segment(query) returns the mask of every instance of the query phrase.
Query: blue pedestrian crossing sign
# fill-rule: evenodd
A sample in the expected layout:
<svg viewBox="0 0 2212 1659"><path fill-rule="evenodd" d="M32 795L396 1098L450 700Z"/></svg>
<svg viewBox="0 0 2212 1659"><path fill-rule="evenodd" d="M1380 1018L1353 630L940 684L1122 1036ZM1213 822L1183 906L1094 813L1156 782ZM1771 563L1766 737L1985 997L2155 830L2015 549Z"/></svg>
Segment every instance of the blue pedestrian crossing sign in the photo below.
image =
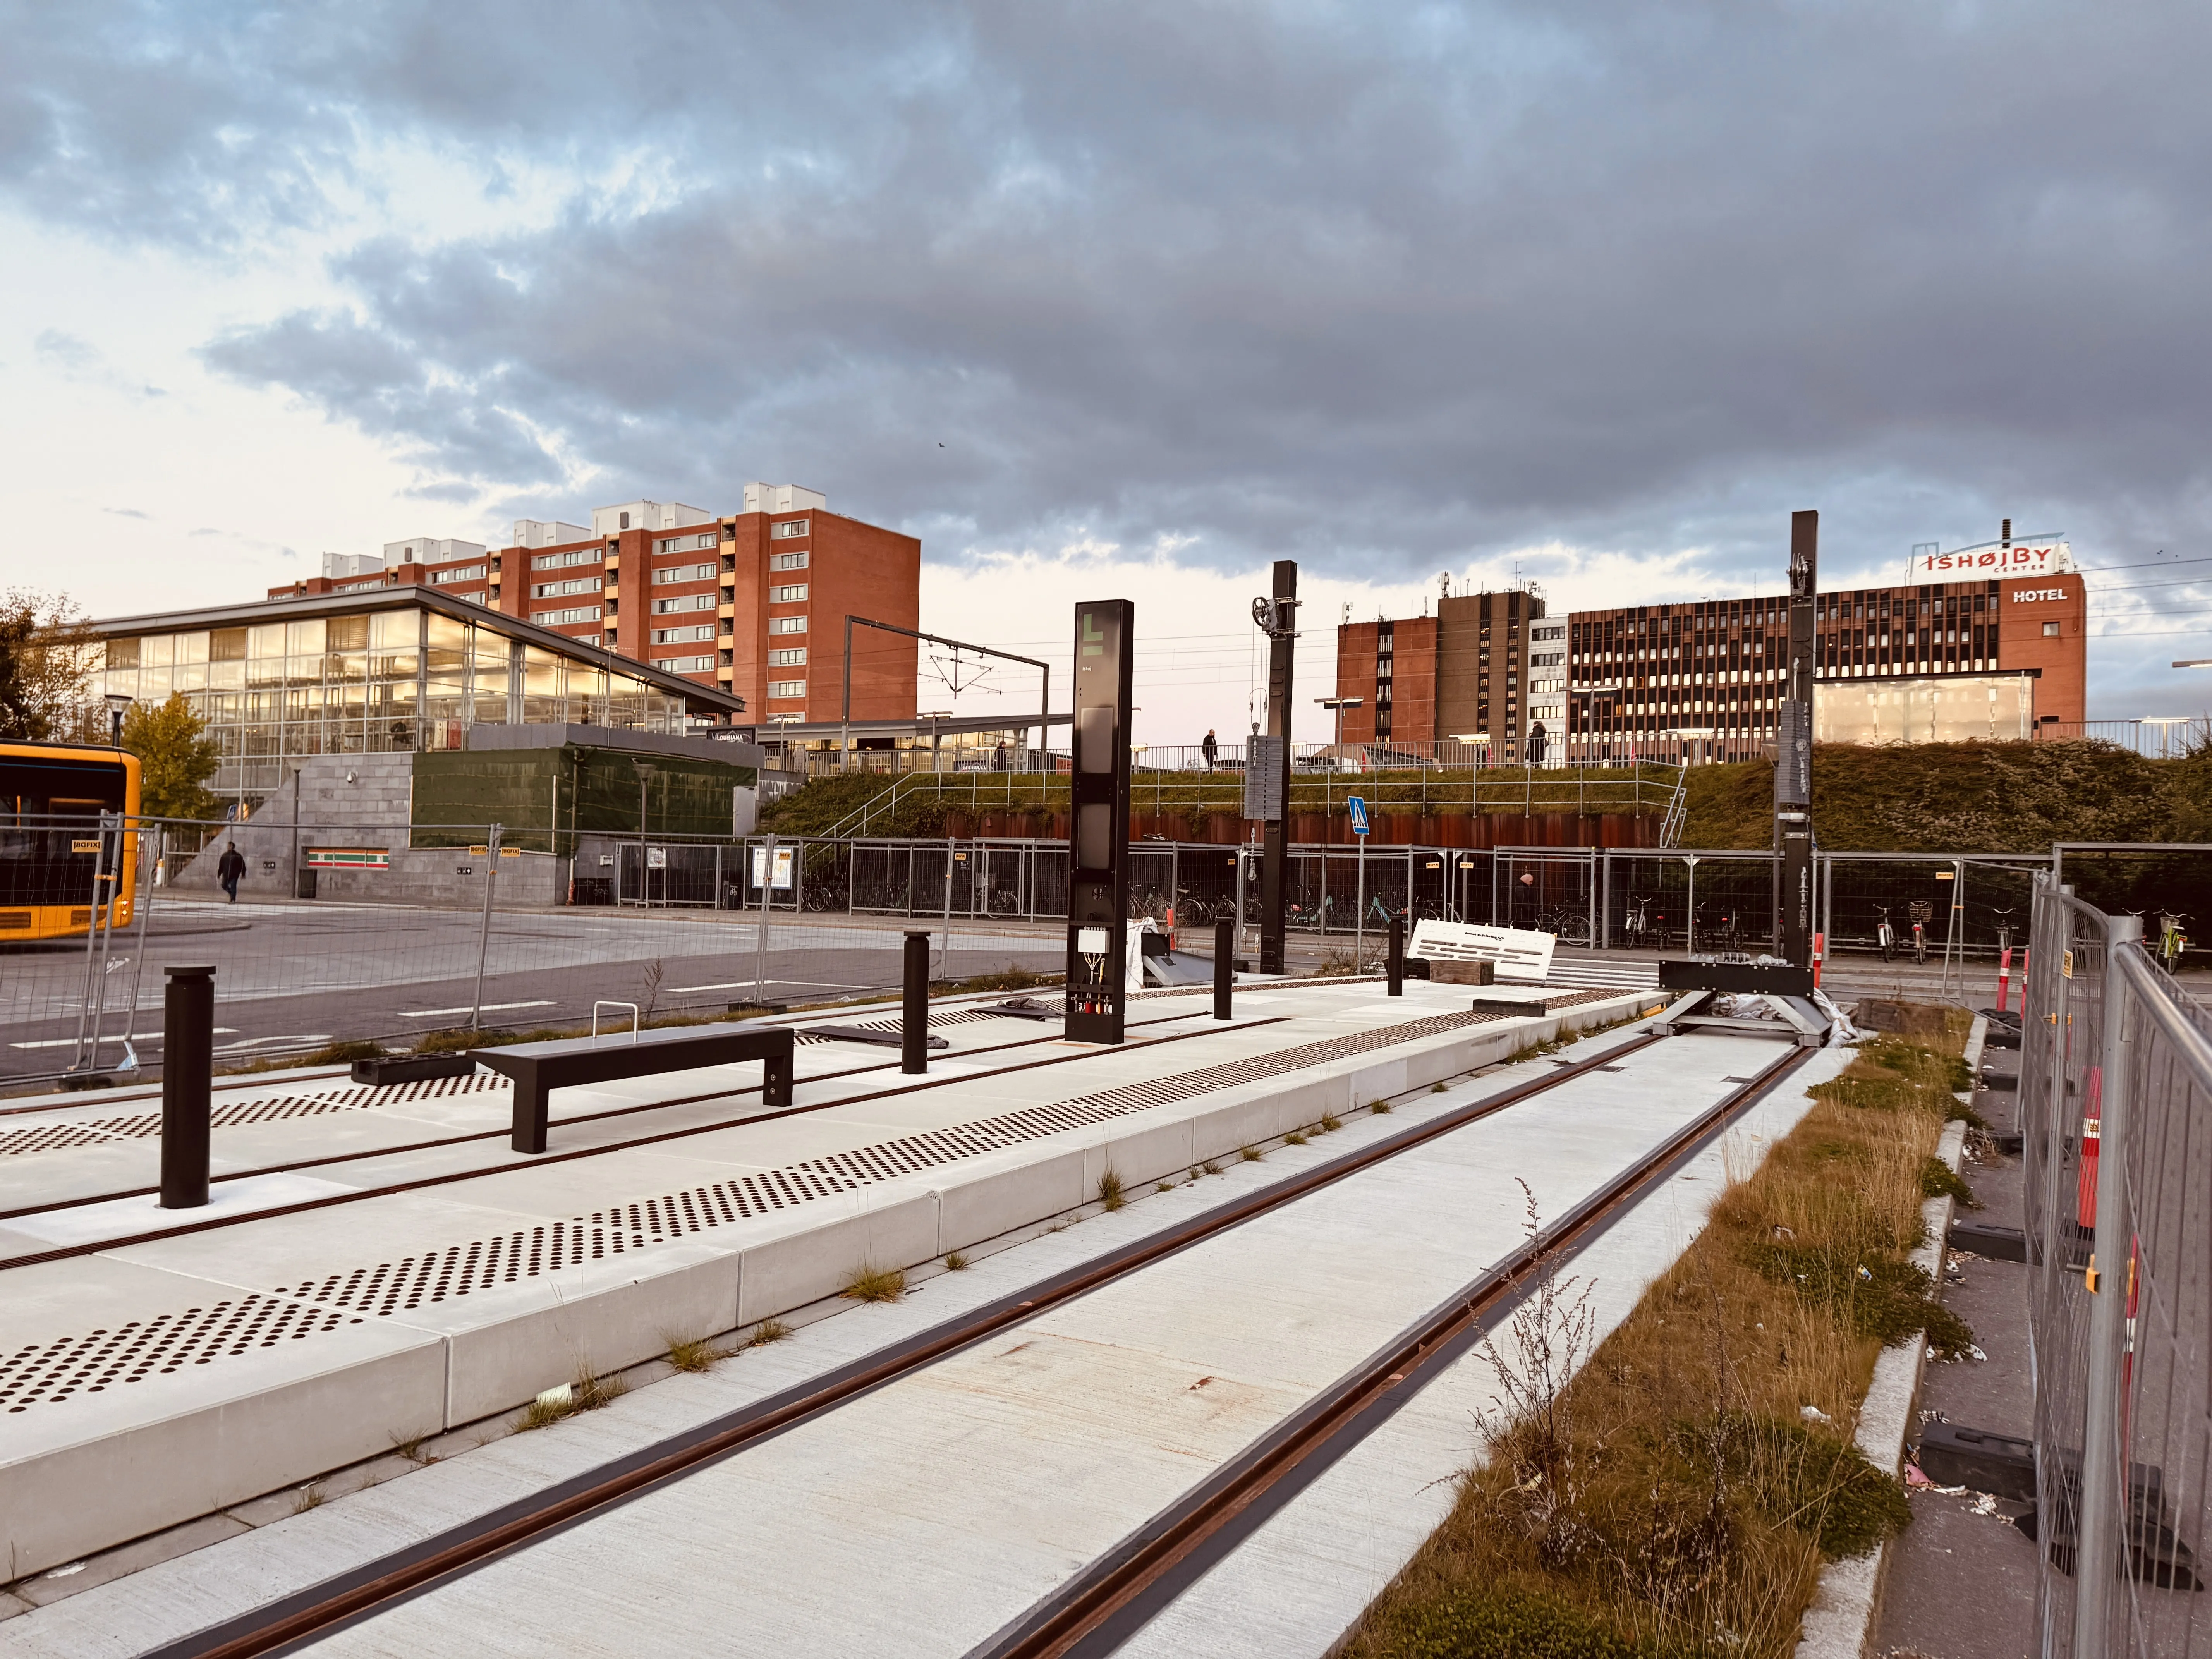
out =
<svg viewBox="0 0 2212 1659"><path fill-rule="evenodd" d="M1358 836L1364 836L1370 833L1366 804L1363 797L1354 795L1347 798L1347 805L1352 833Z"/></svg>

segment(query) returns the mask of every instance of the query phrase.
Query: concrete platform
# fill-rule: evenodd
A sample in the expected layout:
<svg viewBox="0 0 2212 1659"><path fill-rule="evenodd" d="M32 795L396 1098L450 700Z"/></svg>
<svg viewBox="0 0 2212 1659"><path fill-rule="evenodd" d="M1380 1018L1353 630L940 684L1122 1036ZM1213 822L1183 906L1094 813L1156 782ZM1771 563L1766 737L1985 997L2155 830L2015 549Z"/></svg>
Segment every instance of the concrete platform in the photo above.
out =
<svg viewBox="0 0 2212 1659"><path fill-rule="evenodd" d="M611 1372L665 1351L671 1339L726 1332L834 1294L861 1267L909 1267L1087 1202L1109 1169L1131 1186L1170 1176L1371 1101L1473 1070L1534 1042L1651 1006L1650 997L1601 995L1541 1018L1479 1018L1452 988L1409 984L1403 1000L1354 983L1247 989L1231 1028L1206 1019L1204 997L1146 999L1137 1012L1164 1022L1121 1051L1035 1042L1007 1047L1000 1020L915 1080L872 1069L802 1071L801 1115L729 1124L746 1099L702 1079L702 1100L555 1132L565 1160L456 1168L451 1145L316 1167L319 1207L284 1213L253 1195L201 1231L102 1247L104 1218L52 1207L0 1221L0 1248L19 1255L74 1229L85 1255L0 1271L0 1527L17 1577L283 1488L414 1438L510 1409L581 1372ZM369 1121L381 1109L358 1105L249 1126L301 1155L337 1122ZM113 1152L102 1143L25 1155L70 1192L97 1183L72 1165ZM588 1092L600 1110L653 1104L651 1087L683 1079ZM438 1105L453 1127L495 1108L484 1091ZM427 1175L441 1184L395 1192L377 1189ZM167 1215L139 1199L150 1227ZM648 1146L615 1143L666 1130Z"/></svg>
<svg viewBox="0 0 2212 1659"><path fill-rule="evenodd" d="M1765 1046L1703 1037L1657 1048L1432 1144L1419 1167L1404 1157L1168 1264L1071 1307L924 1376L882 1421L836 1413L822 1445L790 1435L720 1466L731 1482L712 1492L683 1482L680 1514L628 1505L574 1534L592 1547L584 1566L533 1550L455 1585L467 1606L434 1595L328 1643L368 1651L655 1652L706 1626L732 1652L960 1651L1041 1583L1058 1582L1105 1534L1272 1421L1276 1407L1335 1372L1446 1281L1516 1236L1519 1172L1535 1179L1547 1214L1565 1207L1592 1171L1626 1158L1762 1059ZM1129 1206L980 1257L969 1272L927 1275L900 1304L854 1309L698 1376L674 1376L588 1416L458 1455L308 1510L240 1505L258 1529L228 1539L191 1534L194 1553L102 1583L111 1556L82 1576L97 1587L9 1621L8 1648L27 1655L142 1652L862 1355L1190 1215L1548 1069L1534 1060L1401 1097L1393 1115L1350 1117L1342 1132L1158 1192L1134 1185ZM1739 1131L1725 1161L1717 1148L1619 1224L1623 1297L1671 1257L1721 1185L1723 1162L1744 1169L1804 1108L1785 1091ZM1463 1462L1472 1431L1457 1405L1443 1404L1427 1431L1443 1463L1414 1479L1419 1459L1397 1458L1390 1504ZM1374 1516L1371 1495L1343 1519L1354 1528ZM786 1445L775 1470L753 1459Z"/></svg>

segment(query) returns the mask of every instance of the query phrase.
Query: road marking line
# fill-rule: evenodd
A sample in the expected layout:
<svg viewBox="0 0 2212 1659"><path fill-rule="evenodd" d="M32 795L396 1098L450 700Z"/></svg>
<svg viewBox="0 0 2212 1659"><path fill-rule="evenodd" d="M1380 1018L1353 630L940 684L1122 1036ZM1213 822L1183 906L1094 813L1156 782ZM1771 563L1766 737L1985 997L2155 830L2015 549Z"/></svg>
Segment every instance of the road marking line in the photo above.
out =
<svg viewBox="0 0 2212 1659"><path fill-rule="evenodd" d="M36 1049L74 1046L76 1039L52 1039L11 1042L9 1047L20 1049ZM101 1042L117 1044L126 1041L122 1036L106 1036L97 1039ZM237 1028L216 1027L213 1032L219 1035L236 1035ZM161 1041L159 1033L149 1036L142 1035L134 1040L140 1042Z"/></svg>
<svg viewBox="0 0 2212 1659"><path fill-rule="evenodd" d="M472 1013L478 1011L467 1006L422 1011L404 1011L400 1017L410 1018L439 1018ZM541 1000L482 1005L482 1012L491 1012L552 1006L556 1006L553 1001Z"/></svg>

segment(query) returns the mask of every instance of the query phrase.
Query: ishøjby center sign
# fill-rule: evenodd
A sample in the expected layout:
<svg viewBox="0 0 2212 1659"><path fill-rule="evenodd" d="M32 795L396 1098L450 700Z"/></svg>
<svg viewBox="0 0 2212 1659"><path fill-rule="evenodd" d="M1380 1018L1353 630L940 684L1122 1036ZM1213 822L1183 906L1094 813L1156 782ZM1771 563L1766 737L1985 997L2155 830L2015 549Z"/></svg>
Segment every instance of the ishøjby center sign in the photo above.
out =
<svg viewBox="0 0 2212 1659"><path fill-rule="evenodd" d="M1923 582L1957 579L2034 577L2073 571L2069 544L2062 539L2022 539L2004 543L1990 543L1948 551L1920 554L1914 561L1914 580Z"/></svg>

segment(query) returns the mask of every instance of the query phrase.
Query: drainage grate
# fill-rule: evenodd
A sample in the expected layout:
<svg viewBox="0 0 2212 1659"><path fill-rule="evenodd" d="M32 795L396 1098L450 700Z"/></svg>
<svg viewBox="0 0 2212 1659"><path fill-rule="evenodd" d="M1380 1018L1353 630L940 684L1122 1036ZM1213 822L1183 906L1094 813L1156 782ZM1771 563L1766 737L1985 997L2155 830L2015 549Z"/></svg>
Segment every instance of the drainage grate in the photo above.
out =
<svg viewBox="0 0 2212 1659"><path fill-rule="evenodd" d="M0 1398L10 1411L65 1401L77 1392L169 1370L373 1317L386 1316L636 1250L1110 1119L1490 1022L1494 1017L1465 1012L1318 1040L1251 1059L1229 1061L892 1139L511 1231L302 1281L292 1289L76 1338L0 1358Z"/></svg>
<svg viewBox="0 0 2212 1659"><path fill-rule="evenodd" d="M224 1355L234 1356L360 1321L258 1292L238 1299L128 1323L0 1358L0 1404L9 1413L21 1413L34 1404L59 1404L81 1391L88 1395L193 1365L204 1365Z"/></svg>
<svg viewBox="0 0 2212 1659"><path fill-rule="evenodd" d="M234 1102L216 1107L210 1115L211 1127L220 1128L407 1103L411 1102L507 1088L507 1079L480 1072L471 1076L442 1078L378 1086L362 1085L322 1093ZM155 1112L121 1116L40 1124L0 1132L0 1156L18 1155L118 1141L153 1138L160 1133L161 1115Z"/></svg>

